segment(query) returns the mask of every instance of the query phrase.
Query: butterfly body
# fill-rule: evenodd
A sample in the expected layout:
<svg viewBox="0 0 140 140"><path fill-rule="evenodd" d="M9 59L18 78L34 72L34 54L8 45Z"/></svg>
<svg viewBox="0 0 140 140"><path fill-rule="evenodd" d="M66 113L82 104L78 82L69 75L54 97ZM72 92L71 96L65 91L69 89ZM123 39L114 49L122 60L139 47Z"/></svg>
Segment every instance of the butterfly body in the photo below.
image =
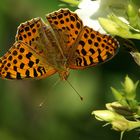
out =
<svg viewBox="0 0 140 140"><path fill-rule="evenodd" d="M47 77L57 72L58 72L62 80L66 80L69 75L69 69L83 69L91 66L95 66L99 64L103 63L111 59L117 53L119 46L118 42L112 37L107 35L103 35L96 31L91 28L84 26L80 18L74 13L67 9L60 9L60 10L47 15L46 17L49 23L49 24L44 23L44 21L40 18L35 18L21 24L18 28L14 44L6 54L0 58L0 77L8 79L21 79L36 78L38 79Z"/></svg>
<svg viewBox="0 0 140 140"><path fill-rule="evenodd" d="M45 33L42 41L42 43L44 39L46 41L41 45L44 45L46 49L47 53L46 51L46 63L47 63L51 66L59 73L61 80L66 80L69 74L69 65L67 60L68 60L67 56L69 55L62 53L65 51L63 50L62 49L64 45L64 49L66 47L65 40L63 40L60 38L62 35L60 37L58 33L57 35L57 31L54 31L56 30L50 27L49 27L45 29Z"/></svg>

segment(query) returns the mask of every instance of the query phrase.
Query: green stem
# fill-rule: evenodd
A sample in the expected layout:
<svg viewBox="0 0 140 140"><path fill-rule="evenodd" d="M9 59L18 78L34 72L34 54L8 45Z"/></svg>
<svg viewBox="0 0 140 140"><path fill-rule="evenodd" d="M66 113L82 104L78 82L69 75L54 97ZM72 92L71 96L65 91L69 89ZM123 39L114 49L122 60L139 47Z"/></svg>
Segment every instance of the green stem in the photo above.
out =
<svg viewBox="0 0 140 140"><path fill-rule="evenodd" d="M130 122L129 127L130 128L126 131L134 130L133 129L140 127L140 121L135 122L133 121L128 121Z"/></svg>

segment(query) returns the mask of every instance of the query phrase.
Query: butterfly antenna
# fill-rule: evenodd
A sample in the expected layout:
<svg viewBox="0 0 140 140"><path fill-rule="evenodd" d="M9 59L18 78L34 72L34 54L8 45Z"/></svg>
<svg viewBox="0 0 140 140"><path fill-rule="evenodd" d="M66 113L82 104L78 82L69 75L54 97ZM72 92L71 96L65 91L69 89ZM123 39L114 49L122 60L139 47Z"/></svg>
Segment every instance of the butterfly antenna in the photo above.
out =
<svg viewBox="0 0 140 140"><path fill-rule="evenodd" d="M66 80L67 82L76 93L80 98L83 102L83 98L74 87L68 80L67 78Z"/></svg>
<svg viewBox="0 0 140 140"><path fill-rule="evenodd" d="M60 82L60 78L49 88L48 93L50 93L50 92L53 88L54 87ZM44 105L47 100L47 98L44 98L43 100L39 105L40 108Z"/></svg>

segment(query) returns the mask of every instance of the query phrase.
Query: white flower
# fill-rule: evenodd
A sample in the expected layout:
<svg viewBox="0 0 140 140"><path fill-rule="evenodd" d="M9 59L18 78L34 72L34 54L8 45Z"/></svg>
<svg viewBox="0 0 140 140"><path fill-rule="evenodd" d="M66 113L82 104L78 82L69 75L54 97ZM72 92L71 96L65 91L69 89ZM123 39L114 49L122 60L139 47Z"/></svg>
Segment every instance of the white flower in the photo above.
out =
<svg viewBox="0 0 140 140"><path fill-rule="evenodd" d="M86 25L92 28L97 31L101 32L102 33L106 33L103 29L98 21L98 17L106 17L109 13L116 12L120 14L118 15L124 15L124 10L126 5L128 1L129 0L122 0L124 1L120 0L115 1L113 0L97 0L93 1L89 0L82 0L78 6L79 9L78 9L75 11L78 15L83 21L84 25Z"/></svg>
<svg viewBox="0 0 140 140"><path fill-rule="evenodd" d="M80 0L80 4L78 0L79 6L78 4L78 9L75 11L82 20L84 24L85 25L86 25L101 33L107 33L103 29L98 21L98 18L101 17L107 17L108 14L113 13L117 11L117 15L119 13L120 18L123 18L120 16L124 15L125 11L125 8L127 4L128 0L116 0L118 1L110 0ZM65 0L65 2L71 3L69 2ZM72 3L74 3L73 0ZM124 18L123 19L124 21ZM126 23L126 20L125 21Z"/></svg>
<svg viewBox="0 0 140 140"><path fill-rule="evenodd" d="M75 11L82 20L84 24L85 25L86 25L92 28L97 31L98 29L98 31L101 30L100 32L101 32L105 33L101 27L97 19L93 20L92 18L91 20L91 16L95 14L98 10L100 6L100 0L95 1L87 0L82 0L78 6L80 8Z"/></svg>

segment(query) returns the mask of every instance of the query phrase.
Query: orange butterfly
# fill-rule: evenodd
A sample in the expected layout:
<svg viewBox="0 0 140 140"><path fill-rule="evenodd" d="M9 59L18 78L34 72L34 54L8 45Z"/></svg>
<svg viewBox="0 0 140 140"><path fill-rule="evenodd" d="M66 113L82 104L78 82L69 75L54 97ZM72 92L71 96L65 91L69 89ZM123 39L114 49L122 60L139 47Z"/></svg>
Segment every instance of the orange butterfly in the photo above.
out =
<svg viewBox="0 0 140 140"><path fill-rule="evenodd" d="M103 35L96 31L86 26L84 26L80 18L74 13L67 9L60 9L60 10L47 15L46 17L50 25L44 23L41 18L35 18L31 20L21 24L18 28L14 44L6 54L0 58L0 77L8 79L15 79L38 78L44 78L49 76L57 72L58 72L62 80L66 80L69 74L69 69L82 69L102 63L107 61L111 59L115 55L118 50L119 46L118 42L112 37L107 35Z"/></svg>

